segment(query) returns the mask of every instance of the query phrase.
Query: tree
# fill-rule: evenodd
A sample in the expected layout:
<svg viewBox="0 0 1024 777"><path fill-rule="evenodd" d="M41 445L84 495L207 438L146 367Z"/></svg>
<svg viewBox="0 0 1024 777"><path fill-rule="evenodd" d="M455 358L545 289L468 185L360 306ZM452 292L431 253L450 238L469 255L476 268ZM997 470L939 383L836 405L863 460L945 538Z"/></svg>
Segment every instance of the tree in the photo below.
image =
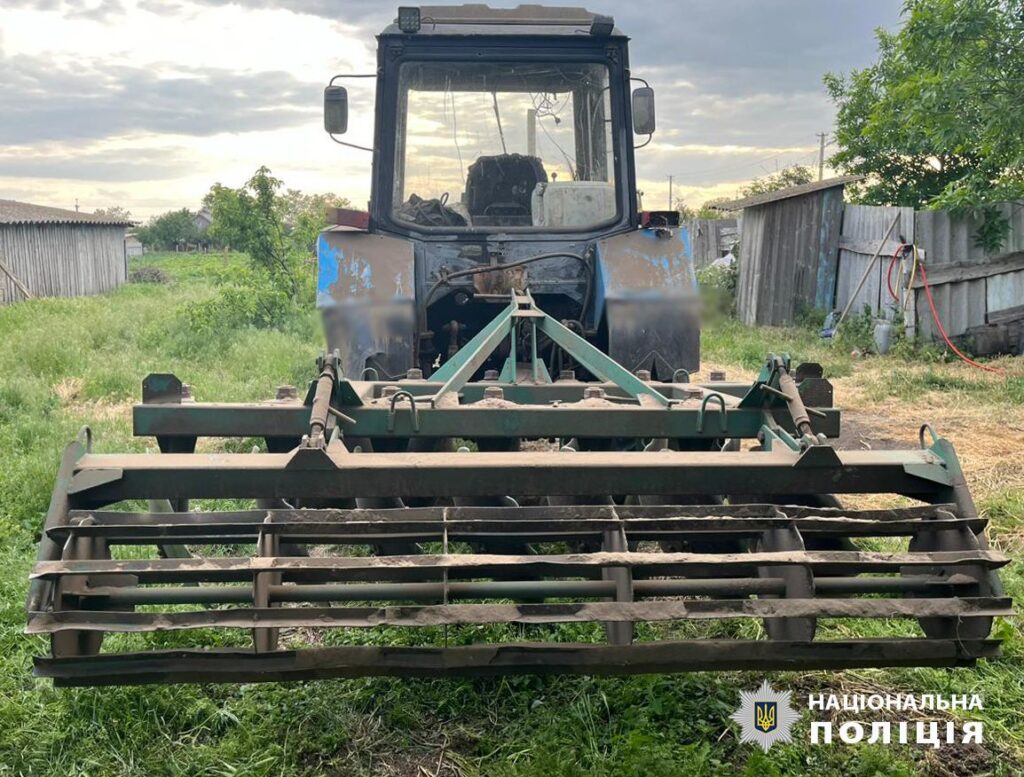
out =
<svg viewBox="0 0 1024 777"><path fill-rule="evenodd" d="M94 211L93 215L113 219L128 221L132 221L130 211L122 206L110 206L112 207L98 209Z"/></svg>
<svg viewBox="0 0 1024 777"><path fill-rule="evenodd" d="M681 199L676 201L676 208L680 213L681 220L716 220L728 217L728 213L715 209L713 206L717 203L725 201L722 197L705 201L700 207L696 208L690 207Z"/></svg>
<svg viewBox="0 0 1024 777"><path fill-rule="evenodd" d="M829 163L844 172L867 175L866 183L850 189L860 203L943 208L981 218L977 242L992 250L1003 242L1009 225L993 204L1024 197L1024 101L1020 98L1024 80L1024 0L906 0L903 26L896 34L878 30L878 61L870 67L843 75L827 74L824 83L837 108L836 139L839 149Z"/></svg>
<svg viewBox="0 0 1024 777"><path fill-rule="evenodd" d="M199 232L194 222L195 214L186 209L172 211L153 217L142 227L136 230L136 235L140 242L148 248L163 250L172 249L178 245L197 241L199 237Z"/></svg>
<svg viewBox="0 0 1024 777"><path fill-rule="evenodd" d="M283 184L264 165L240 188L234 189L218 183L213 185L202 202L212 213L212 222L208 231L209 238L223 245L228 245L247 254L253 266L268 275L272 284L296 301L301 291L307 260L315 249L317 235L326 226L327 207L347 207L348 200L333 194L306 194L294 188L281 191Z"/></svg>
<svg viewBox="0 0 1024 777"><path fill-rule="evenodd" d="M345 208L351 206L348 199L332 193L316 194L307 194L295 189L287 189L279 198L282 222L287 232L293 235L299 243L308 246L310 251L314 250L318 234L327 224L327 210L332 207Z"/></svg>
<svg viewBox="0 0 1024 777"><path fill-rule="evenodd" d="M811 182L814 178L811 169L805 166L797 165L792 165L782 169L775 173L764 177L755 179L741 189L741 196L746 197L771 192Z"/></svg>

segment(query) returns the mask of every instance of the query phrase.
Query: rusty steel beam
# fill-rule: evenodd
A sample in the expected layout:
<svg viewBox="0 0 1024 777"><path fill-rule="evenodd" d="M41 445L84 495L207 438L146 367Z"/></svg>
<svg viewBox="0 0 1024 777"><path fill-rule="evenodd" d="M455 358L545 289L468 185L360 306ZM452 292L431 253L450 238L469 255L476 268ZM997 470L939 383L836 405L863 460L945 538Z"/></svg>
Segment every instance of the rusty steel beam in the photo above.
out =
<svg viewBox="0 0 1024 777"><path fill-rule="evenodd" d="M779 447L771 451L733 452L564 452L392 453L352 454L340 451L298 450L290 454L86 454L77 463L69 490L74 507L100 505L125 499L198 498L287 498L297 494L307 498L492 496L500 493L528 496L573 496L600 493L639 494L725 494L737 492L782 495L827 493L896 493L929 500L948 496L952 480L940 457L929 451L836 451L818 446L799 453Z"/></svg>
<svg viewBox="0 0 1024 777"><path fill-rule="evenodd" d="M610 401L603 406L541 405L508 405L499 408L466 404L450 407L424 407L418 411L419 430L413 428L408 413L396 413L389 428L390 409L385 406L344 407L344 413L354 421L344 429L351 437L376 437L380 436L441 438L450 437L487 438L604 437L735 438L754 438L764 422L764 411L758 408L729 408L725 433L716 425L698 430L699 408L691 407L666 408L616 404ZM238 437L277 437L297 440L310 429L310 407L296 404L233 404L199 403L191 404L140 404L132 409L135 436ZM840 415L837 409L823 408L814 420L814 431L833 438L839 435ZM767 413L787 431L795 428L791 417L786 410L772 409Z"/></svg>
<svg viewBox="0 0 1024 777"><path fill-rule="evenodd" d="M789 526L797 519L802 534L842 534L848 536L909 536L922 529L943 530L965 527L976 533L988 523L984 518L961 519L946 511L916 507L904 512L888 510L884 519L855 518L829 514L819 518L808 508L806 518L793 518L769 506L742 515L704 515L701 509L597 506L573 506L537 506L514 508L484 508L449 507L336 510L298 510L278 509L223 512L157 513L71 511L72 524L50 528L47 534L63 542L68 536L101 537L116 544L149 544L163 539L197 544L254 541L260 532L279 534L284 541L365 544L383 533L421 542L438 541L445 530L453 540L500 535L526 535L538 541L564 540L596 535L607 528L622 526L634 540L670 539L680 534L726 534L734 536L756 536L768 529Z"/></svg>
<svg viewBox="0 0 1024 777"><path fill-rule="evenodd" d="M489 676L512 673L609 675L734 670L800 670L916 666L950 667L974 665L977 659L998 656L999 640L873 639L819 642L738 640L670 641L619 646L565 643L529 643L448 647L402 647L348 646L256 654L247 649L173 650L148 653L102 655L61 659L35 658L34 675L53 678L57 686L174 683L223 683L350 678L370 676Z"/></svg>

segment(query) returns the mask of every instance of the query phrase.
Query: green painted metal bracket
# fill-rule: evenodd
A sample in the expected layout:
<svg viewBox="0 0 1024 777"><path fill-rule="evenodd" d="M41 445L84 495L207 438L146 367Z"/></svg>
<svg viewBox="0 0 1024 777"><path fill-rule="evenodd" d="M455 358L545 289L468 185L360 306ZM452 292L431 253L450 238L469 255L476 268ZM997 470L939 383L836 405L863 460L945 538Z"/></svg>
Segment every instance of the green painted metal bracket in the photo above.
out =
<svg viewBox="0 0 1024 777"><path fill-rule="evenodd" d="M539 321L538 328L590 372L603 380L613 383L633 397L639 399L642 394L651 397L664 407L670 407L672 401L640 379L595 347L547 315Z"/></svg>
<svg viewBox="0 0 1024 777"><path fill-rule="evenodd" d="M716 392L705 395L700 405L696 428L697 433L703 432L705 416L709 402L715 400L719 406L719 419L720 431L726 432L728 427L726 414L727 410L724 397L720 394Z"/></svg>
<svg viewBox="0 0 1024 777"><path fill-rule="evenodd" d="M946 439L940 436L931 425L926 423L919 428L919 442L921 448L935 455L939 461L934 464L904 464L904 469L907 473L926 480L944 485L954 486L958 480L963 480L963 473L958 459L951 443ZM926 431L930 436L932 441L928 446L925 438Z"/></svg>
<svg viewBox="0 0 1024 777"><path fill-rule="evenodd" d="M446 394L460 390L493 352L504 338L511 335L514 327L514 315L518 307L514 298L512 303L497 316L430 377L434 381L443 381L443 385L434 396L435 401Z"/></svg>
<svg viewBox="0 0 1024 777"><path fill-rule="evenodd" d="M338 404L342 406L362 406L364 402L351 384L350 380L342 378L335 386L334 396Z"/></svg>
<svg viewBox="0 0 1024 777"><path fill-rule="evenodd" d="M775 426L773 427L766 424L761 427L762 447L766 451L772 451L774 441L779 441L792 450L798 452L801 450L800 443L781 427Z"/></svg>
<svg viewBox="0 0 1024 777"><path fill-rule="evenodd" d="M787 404L779 388L779 373L780 365L788 371L791 362L788 354L768 354L760 373L751 387L741 399L738 407L745 408L762 408L783 407Z"/></svg>
<svg viewBox="0 0 1024 777"><path fill-rule="evenodd" d="M501 372L500 381L510 383L516 382L516 356L514 335L517 319L527 319L531 328L531 363L534 383L551 383L551 377L546 367L536 354L536 332L542 332L585 368L600 379L613 383L635 399L647 395L664 407L669 407L674 402L634 375L598 349L542 311L528 292L523 296L513 294L510 305L506 308L431 376L431 380L444 383L434 396L434 403L444 395L461 390L505 338L511 336L512 348Z"/></svg>
<svg viewBox="0 0 1024 777"><path fill-rule="evenodd" d="M332 393L332 405L337 404L338 406L355 407L363 406L364 402L349 380L342 371L340 365L340 352L336 349L331 356L322 355L318 363L318 369L322 369L325 361L333 365L333 370L335 378L335 382ZM303 404L311 407L313 404L319 378L310 381Z"/></svg>

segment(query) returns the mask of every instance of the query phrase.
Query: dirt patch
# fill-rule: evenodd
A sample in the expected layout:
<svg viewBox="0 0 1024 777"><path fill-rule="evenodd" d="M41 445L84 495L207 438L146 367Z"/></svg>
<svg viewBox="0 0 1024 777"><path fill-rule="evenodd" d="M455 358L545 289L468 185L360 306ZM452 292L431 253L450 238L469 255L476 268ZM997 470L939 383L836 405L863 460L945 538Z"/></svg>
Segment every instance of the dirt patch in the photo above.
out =
<svg viewBox="0 0 1024 777"><path fill-rule="evenodd" d="M889 435L885 431L888 427L888 419L883 415L856 414L852 419L848 413L842 418L840 436L834 443L836 448L842 450L889 450L904 449L911 447L906 441L897 439Z"/></svg>

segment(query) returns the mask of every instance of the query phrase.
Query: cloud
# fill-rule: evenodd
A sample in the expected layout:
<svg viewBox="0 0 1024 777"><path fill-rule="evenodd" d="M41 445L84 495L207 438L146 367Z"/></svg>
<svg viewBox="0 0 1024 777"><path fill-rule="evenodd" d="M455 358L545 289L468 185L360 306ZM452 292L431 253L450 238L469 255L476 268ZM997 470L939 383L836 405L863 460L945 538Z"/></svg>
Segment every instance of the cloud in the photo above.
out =
<svg viewBox="0 0 1024 777"><path fill-rule="evenodd" d="M767 91L791 94L821 89L821 76L826 72L863 66L874 57L873 32L876 27L897 25L903 0L859 0L846 2L814 0L717 0L713 2L681 2L677 0L636 0L626 5L619 0L586 0L588 10L613 15L618 28L632 39L631 65L638 75L657 67L670 77L689 79L703 91L742 95ZM399 0L291 0L288 9L361 28L367 36L374 35L393 20ZM276 0L191 0L197 4L217 7L231 4L260 9L280 7ZM518 6L518 0L491 2L494 7ZM149 0L150 6L160 5L161 0Z"/></svg>
<svg viewBox="0 0 1024 777"><path fill-rule="evenodd" d="M314 190L331 188L362 202L366 197L366 175L351 170L369 163L365 155L315 146L327 142L319 128L320 90L329 74L372 69L375 35L395 18L397 0L135 0L1 0L2 6L0 59L0 174L9 189L53 190L62 203L72 192L86 201L104 187L125 191L125 204L164 201L178 191L193 199L213 180L240 176L265 161L291 185ZM816 153L814 134L831 128L834 110L821 85L822 73L862 67L876 58L873 28L896 26L902 0L632 0L588 0L582 5L614 16L619 28L631 38L631 72L649 80L657 93L658 130L651 145L637 152L639 185L658 203L667 195L667 174L675 175L675 193L696 201L792 162L811 163ZM352 81L352 125L349 140L368 142L372 117L372 81ZM490 0L490 5L516 6L521 0Z"/></svg>
<svg viewBox="0 0 1024 777"><path fill-rule="evenodd" d="M175 146L142 148L120 145L104 148L69 149L59 144L46 144L40 147L16 148L0 152L0 177L75 180L116 183L168 180L189 172L193 163L187 149Z"/></svg>
<svg viewBox="0 0 1024 777"><path fill-rule="evenodd" d="M281 71L242 73L219 69L196 69L177 65L171 74L161 74L161 69L82 62L75 69L55 67L47 58L20 55L0 60L0 80L5 84L0 94L0 143L15 145L41 141L97 139L135 132L167 133L200 136L226 132L242 132L271 129L307 122L319 111L321 85L298 80L294 75Z"/></svg>
<svg viewBox="0 0 1024 777"><path fill-rule="evenodd" d="M96 21L105 21L110 17L124 12L124 6L121 0L6 0L5 6L9 8L21 8L39 11L55 11L68 18L90 19Z"/></svg>
<svg viewBox="0 0 1024 777"><path fill-rule="evenodd" d="M384 26L395 17L399 2L386 0L291 0L286 4L289 11L317 16L349 25ZM191 0L197 4L211 6L239 5L246 8L261 9L272 9L281 7L279 0ZM149 0L150 10L156 11L160 5L177 5L176 0Z"/></svg>

